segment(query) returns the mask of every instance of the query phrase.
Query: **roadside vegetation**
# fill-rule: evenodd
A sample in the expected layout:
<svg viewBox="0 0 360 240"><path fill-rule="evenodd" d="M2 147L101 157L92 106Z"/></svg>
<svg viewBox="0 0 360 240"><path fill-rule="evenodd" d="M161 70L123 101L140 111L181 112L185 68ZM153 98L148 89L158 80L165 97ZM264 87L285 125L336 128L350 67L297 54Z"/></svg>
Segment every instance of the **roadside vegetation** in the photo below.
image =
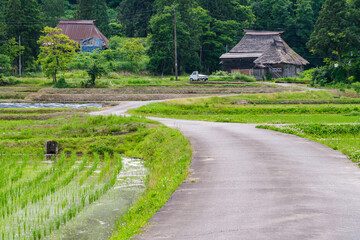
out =
<svg viewBox="0 0 360 240"><path fill-rule="evenodd" d="M292 134L319 142L330 147L336 150L342 151L345 155L349 156L349 158L355 162L360 162L360 125L358 121L357 124L333 124L331 125L322 123L318 124L301 124L280 126L278 125L266 125L258 126L258 128L263 128L286 133ZM358 116L360 120L360 113Z"/></svg>
<svg viewBox="0 0 360 240"><path fill-rule="evenodd" d="M199 120L223 122L256 123L270 123L274 124L285 123L320 123L324 122L333 123L355 123L359 121L358 113L360 113L360 109L358 105L360 99L341 96L330 92L314 91L307 92L258 94L223 97L215 97L200 99L192 99L176 100L158 103L153 103L131 111L130 113L141 115L194 120Z"/></svg>
<svg viewBox="0 0 360 240"><path fill-rule="evenodd" d="M191 158L191 150L189 142L178 131L167 128L157 123L143 118L107 116L91 117L84 113L75 113L71 115L63 115L45 120L20 120L12 121L0 120L0 160L1 170L0 193L2 201L0 205L0 239L42 239L49 236L60 229L84 210L94 204L113 187L117 180L117 176L122 167L122 157L129 157L142 158L148 170L148 175L146 181L146 190L132 206L129 211L119 222L119 232L114 235L121 240L123 235L128 237L137 232L147 221L167 200L175 189L186 177ZM59 141L60 153L55 161L45 161L44 150L44 142L50 139ZM40 113L61 112L63 109L42 110L26 110L6 109L9 114L20 114L24 111Z"/></svg>

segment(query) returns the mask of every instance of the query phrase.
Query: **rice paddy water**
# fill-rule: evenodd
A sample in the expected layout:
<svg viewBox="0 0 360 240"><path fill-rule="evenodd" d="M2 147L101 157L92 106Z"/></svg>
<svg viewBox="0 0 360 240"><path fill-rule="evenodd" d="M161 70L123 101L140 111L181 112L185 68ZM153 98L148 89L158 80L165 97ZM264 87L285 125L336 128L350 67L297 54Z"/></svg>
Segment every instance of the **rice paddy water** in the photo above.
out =
<svg viewBox="0 0 360 240"><path fill-rule="evenodd" d="M26 239L105 239L111 236L112 231L115 227L115 223L119 217L142 192L145 188L144 183L147 171L140 160L123 158L116 154L112 156L106 153L102 156L95 154L91 156L86 155L79 157L74 153L70 156L63 154L54 161L44 161L44 156L25 154L14 155L7 153L2 153L0 161L1 170L0 175L0 240Z"/></svg>

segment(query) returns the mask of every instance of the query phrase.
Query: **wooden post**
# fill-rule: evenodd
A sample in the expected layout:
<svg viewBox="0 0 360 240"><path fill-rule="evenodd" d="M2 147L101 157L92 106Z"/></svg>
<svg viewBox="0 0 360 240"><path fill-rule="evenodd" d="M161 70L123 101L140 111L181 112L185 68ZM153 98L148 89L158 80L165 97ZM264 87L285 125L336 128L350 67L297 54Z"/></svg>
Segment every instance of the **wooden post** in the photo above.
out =
<svg viewBox="0 0 360 240"><path fill-rule="evenodd" d="M179 80L178 79L178 70L177 53L177 35L176 31L177 33L176 22L176 8L174 5L174 34L175 50L175 81Z"/></svg>
<svg viewBox="0 0 360 240"><path fill-rule="evenodd" d="M56 159L56 157L58 153L59 149L58 148L58 142L56 141L46 141L45 144L45 158L48 160L50 160L54 158Z"/></svg>

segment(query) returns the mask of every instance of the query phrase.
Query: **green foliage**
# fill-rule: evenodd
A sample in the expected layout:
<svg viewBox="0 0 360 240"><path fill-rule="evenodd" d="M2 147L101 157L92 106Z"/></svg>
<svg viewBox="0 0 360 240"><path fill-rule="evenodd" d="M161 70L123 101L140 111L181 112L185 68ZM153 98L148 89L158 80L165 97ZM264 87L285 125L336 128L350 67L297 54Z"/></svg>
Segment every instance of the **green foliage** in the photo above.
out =
<svg viewBox="0 0 360 240"><path fill-rule="evenodd" d="M356 82L351 85L358 94L360 94L360 82Z"/></svg>
<svg viewBox="0 0 360 240"><path fill-rule="evenodd" d="M132 41L130 41L124 44L124 45L121 49L121 53L124 54L127 60L136 67L141 59L142 59L143 55L145 52L145 48L141 42L141 39L135 39Z"/></svg>
<svg viewBox="0 0 360 240"><path fill-rule="evenodd" d="M339 61L341 61L343 54L350 50L354 44L354 36L349 30L350 24L348 16L348 5L346 0L326 0L322 9L320 12L319 17L316 23L315 28L308 43L308 47L310 48L312 52L322 54L332 54L336 55Z"/></svg>
<svg viewBox="0 0 360 240"><path fill-rule="evenodd" d="M343 65L338 65L340 66L336 67L333 65L327 65L325 66L319 67L312 70L311 75L312 73L312 78L310 82L311 86L325 86L331 84L342 83L346 83L347 78L346 75L347 74L345 69Z"/></svg>
<svg viewBox="0 0 360 240"><path fill-rule="evenodd" d="M51 27L55 27L58 23L59 22L58 19L65 14L65 7L64 0L41 0L41 7L42 11L46 17L47 19L47 26Z"/></svg>
<svg viewBox="0 0 360 240"><path fill-rule="evenodd" d="M15 60L19 55L24 53L25 46L19 46L18 42L16 42L15 38L11 38L1 47L1 51L5 53L9 58L9 59L13 66L15 65ZM15 74L15 69L13 69L13 73Z"/></svg>
<svg viewBox="0 0 360 240"><path fill-rule="evenodd" d="M234 80L248 82L256 82L256 80L254 76L241 74L236 72L236 73L233 74L233 76Z"/></svg>
<svg viewBox="0 0 360 240"><path fill-rule="evenodd" d="M25 47L24 54L22 58L23 62L23 67L27 68L32 65L39 51L39 46L35 40L39 38L42 29L44 25L43 16L40 10L40 7L37 0L9 0L7 4L7 10L5 15L5 19L7 27L7 33L8 39L14 38L17 39L21 36L21 45Z"/></svg>
<svg viewBox="0 0 360 240"><path fill-rule="evenodd" d="M0 73L6 73L10 70L11 66L11 61L9 56L2 54L0 54Z"/></svg>
<svg viewBox="0 0 360 240"><path fill-rule="evenodd" d="M48 77L52 77L55 84L57 83L56 75L59 70L63 70L67 69L69 63L72 59L78 46L74 41L70 40L68 36L61 34L62 29L58 29L47 27L46 26L43 32L46 36L41 36L37 42L43 46L40 47L41 51L38 57L38 61L42 66L45 73Z"/></svg>
<svg viewBox="0 0 360 240"><path fill-rule="evenodd" d="M79 3L76 15L76 19L95 20L95 24L99 29L105 36L109 34L110 33L109 22L109 18L107 10L106 0L79 0Z"/></svg>
<svg viewBox="0 0 360 240"><path fill-rule="evenodd" d="M59 77L59 78L57 82L54 86L56 88L68 88L69 86L69 85L66 81L64 76L63 76Z"/></svg>
<svg viewBox="0 0 360 240"><path fill-rule="evenodd" d="M90 86L95 86L95 82L96 78L100 78L102 75L106 73L105 69L100 65L97 63L95 62L91 64L87 71L87 72L90 77L90 78L89 82Z"/></svg>
<svg viewBox="0 0 360 240"><path fill-rule="evenodd" d="M360 146L359 136L360 132L360 124L338 124L334 125L324 124L295 124L297 125L285 126L260 126L257 128L264 128L296 135L314 140L321 143L326 145L336 150L340 150L355 162L359 162L360 158L360 154L359 150Z"/></svg>
<svg viewBox="0 0 360 240"><path fill-rule="evenodd" d="M124 0L120 2L118 9L117 7L118 13L118 21L124 29L125 35L129 37L146 37L148 33L149 27L149 22L152 15L152 11L154 0Z"/></svg>

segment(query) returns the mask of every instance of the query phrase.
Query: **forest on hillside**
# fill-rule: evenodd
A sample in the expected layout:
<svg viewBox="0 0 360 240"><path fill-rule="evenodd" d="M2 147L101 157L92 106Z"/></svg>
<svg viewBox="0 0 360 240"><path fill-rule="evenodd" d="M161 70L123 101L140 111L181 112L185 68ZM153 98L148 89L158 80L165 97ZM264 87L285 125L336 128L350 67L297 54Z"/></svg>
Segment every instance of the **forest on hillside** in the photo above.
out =
<svg viewBox="0 0 360 240"><path fill-rule="evenodd" d="M330 59L335 61L357 56L359 49L359 18L360 0L199 0L176 0L172 1L160 0L0 0L0 47L1 51L0 62L6 62L3 55L8 55L11 62L16 65L16 52L12 55L5 49L10 49L10 39L13 39L12 45L16 45L20 35L21 43L24 48L22 56L23 68L30 72L37 69L35 62L40 49L37 42L45 26L55 27L60 19L96 19L95 24L110 41L114 37L113 46L120 42L119 37L126 38L145 38L141 43L145 46L148 59L146 67L149 72L170 74L174 72L174 11L176 9L179 71L183 73L190 72L196 69L209 73L222 68L219 62L219 56L229 50L238 43L244 34L243 29L284 31L282 37L295 51L311 63L310 68L324 64L324 59Z"/></svg>

